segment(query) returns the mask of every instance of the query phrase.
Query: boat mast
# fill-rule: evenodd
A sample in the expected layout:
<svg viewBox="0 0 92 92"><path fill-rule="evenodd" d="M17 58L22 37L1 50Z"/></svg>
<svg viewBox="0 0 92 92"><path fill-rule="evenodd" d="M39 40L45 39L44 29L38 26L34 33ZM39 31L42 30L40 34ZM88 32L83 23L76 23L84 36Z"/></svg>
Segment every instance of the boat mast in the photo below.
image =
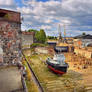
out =
<svg viewBox="0 0 92 92"><path fill-rule="evenodd" d="M64 41L66 44L66 34L65 23L64 26Z"/></svg>
<svg viewBox="0 0 92 92"><path fill-rule="evenodd" d="M59 23L58 27L59 37L59 41L60 43L62 39L61 34L61 27Z"/></svg>

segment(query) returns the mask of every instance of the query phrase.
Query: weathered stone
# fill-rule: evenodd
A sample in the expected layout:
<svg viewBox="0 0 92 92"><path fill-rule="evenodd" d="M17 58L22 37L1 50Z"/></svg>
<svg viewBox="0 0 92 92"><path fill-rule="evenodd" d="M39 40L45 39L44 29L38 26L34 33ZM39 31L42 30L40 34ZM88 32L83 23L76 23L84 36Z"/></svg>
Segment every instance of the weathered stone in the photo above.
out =
<svg viewBox="0 0 92 92"><path fill-rule="evenodd" d="M0 40L1 44L0 43L1 47L1 48L3 52L2 51L3 61L5 63L10 63L18 61L21 55L20 54L22 53L19 53L21 45L20 46L21 42L20 43L21 39L21 35L20 34L21 32L20 13L6 10L0 9L0 14L4 13L6 16L6 14L10 17L6 19L5 16L0 16L0 36L1 42Z"/></svg>

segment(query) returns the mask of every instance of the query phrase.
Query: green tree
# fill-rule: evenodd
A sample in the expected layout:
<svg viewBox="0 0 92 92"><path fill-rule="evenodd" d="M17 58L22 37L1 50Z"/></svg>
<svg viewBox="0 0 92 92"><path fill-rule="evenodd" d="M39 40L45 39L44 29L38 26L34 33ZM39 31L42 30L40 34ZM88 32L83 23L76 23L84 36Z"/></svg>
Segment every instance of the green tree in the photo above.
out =
<svg viewBox="0 0 92 92"><path fill-rule="evenodd" d="M82 34L83 36L87 34L85 33L84 31Z"/></svg>
<svg viewBox="0 0 92 92"><path fill-rule="evenodd" d="M40 32L38 30L35 34L36 42L40 42Z"/></svg>
<svg viewBox="0 0 92 92"><path fill-rule="evenodd" d="M45 43L46 41L46 35L44 30L42 29L41 28L39 32L40 32L39 36L40 35L39 39L41 43Z"/></svg>
<svg viewBox="0 0 92 92"><path fill-rule="evenodd" d="M37 30L33 29L29 29L28 32L37 32Z"/></svg>
<svg viewBox="0 0 92 92"><path fill-rule="evenodd" d="M57 38L58 37L51 36L47 36L47 40L48 39L56 40Z"/></svg>
<svg viewBox="0 0 92 92"><path fill-rule="evenodd" d="M33 29L29 29L28 32L35 32L35 36L36 42L45 43L46 41L46 35L44 30L42 29L40 29L40 31Z"/></svg>

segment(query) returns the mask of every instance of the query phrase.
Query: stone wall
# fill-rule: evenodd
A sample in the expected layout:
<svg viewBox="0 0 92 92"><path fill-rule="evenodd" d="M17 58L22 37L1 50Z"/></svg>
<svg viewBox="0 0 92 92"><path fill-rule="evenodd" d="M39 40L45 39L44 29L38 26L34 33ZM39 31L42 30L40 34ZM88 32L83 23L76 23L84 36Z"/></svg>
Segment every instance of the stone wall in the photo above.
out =
<svg viewBox="0 0 92 92"><path fill-rule="evenodd" d="M53 48L49 47L36 47L35 50L36 53L45 54L49 54L53 55L55 53Z"/></svg>
<svg viewBox="0 0 92 92"><path fill-rule="evenodd" d="M1 42L0 46L3 51L2 55L0 56L3 56L3 62L6 63L12 63L17 62L21 60L21 50L20 52L21 48L21 33L20 35L21 31L21 26L20 21L17 21L17 22L10 20L12 21L8 20L4 20L3 17L1 21L0 19L0 44ZM21 19L19 17L21 16L17 16L19 18L17 19Z"/></svg>
<svg viewBox="0 0 92 92"><path fill-rule="evenodd" d="M35 48L35 50L37 53L48 54L48 52L47 48L42 47L39 47Z"/></svg>
<svg viewBox="0 0 92 92"><path fill-rule="evenodd" d="M3 50L0 44L0 63L4 62L3 61Z"/></svg>

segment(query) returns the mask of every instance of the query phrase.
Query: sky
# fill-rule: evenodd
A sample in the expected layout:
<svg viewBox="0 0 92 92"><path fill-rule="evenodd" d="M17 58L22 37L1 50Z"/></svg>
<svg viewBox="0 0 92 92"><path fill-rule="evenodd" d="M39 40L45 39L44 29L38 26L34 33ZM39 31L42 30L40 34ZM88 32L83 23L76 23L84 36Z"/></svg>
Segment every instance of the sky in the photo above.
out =
<svg viewBox="0 0 92 92"><path fill-rule="evenodd" d="M0 8L3 9L7 9L15 11L21 12L21 17L23 17L21 28L22 28L22 31L27 30L32 28L33 29L38 29L36 30L44 29L46 33L46 35L53 36L58 36L59 32L58 31L58 25L61 25L61 30L62 36L64 33L64 28L65 28L67 37L68 36L74 36L82 34L84 31L87 34L92 34L92 0L0 0ZM64 26L65 24L65 27Z"/></svg>

